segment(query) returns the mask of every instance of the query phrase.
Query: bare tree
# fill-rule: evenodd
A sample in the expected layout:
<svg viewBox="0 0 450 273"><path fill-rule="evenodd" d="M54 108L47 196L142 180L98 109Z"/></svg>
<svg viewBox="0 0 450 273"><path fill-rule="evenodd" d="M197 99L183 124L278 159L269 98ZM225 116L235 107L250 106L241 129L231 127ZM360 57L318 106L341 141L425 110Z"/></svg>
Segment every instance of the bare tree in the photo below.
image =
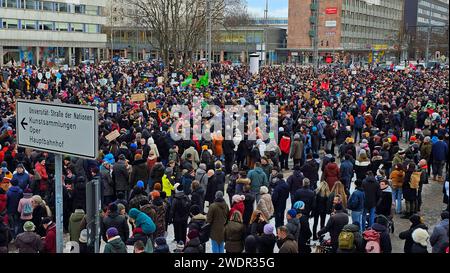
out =
<svg viewBox="0 0 450 273"><path fill-rule="evenodd" d="M131 0L127 3L130 7L132 11L122 15L133 19L137 26L144 27L152 33L152 39L148 41L160 54L163 60L166 65L173 61L173 66L178 67L191 61L194 53L198 50L200 43L205 36L205 28L208 15L206 9L206 0ZM210 14L214 28L218 28L222 27L227 23L231 25L238 20L231 18L244 18L245 5L242 0L210 0Z"/></svg>

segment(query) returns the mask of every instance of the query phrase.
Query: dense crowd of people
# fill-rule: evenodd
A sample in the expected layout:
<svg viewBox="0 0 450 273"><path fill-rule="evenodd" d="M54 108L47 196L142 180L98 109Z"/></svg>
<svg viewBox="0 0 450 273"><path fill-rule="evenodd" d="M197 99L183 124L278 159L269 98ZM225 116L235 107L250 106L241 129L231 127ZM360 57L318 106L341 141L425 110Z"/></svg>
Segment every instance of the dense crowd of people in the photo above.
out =
<svg viewBox="0 0 450 273"><path fill-rule="evenodd" d="M393 215L398 214L411 222L411 227L398 236L405 241L404 253L425 253L430 245L433 253L448 252L448 174L449 116L448 69L397 71L362 69L321 68L316 75L310 67L274 66L261 68L258 76L251 75L247 67L220 65L212 67L210 84L200 85L185 80L189 77L199 80L206 73L201 64L177 70L157 62L141 62L128 64L110 63L99 65L86 65L56 70L31 66L1 69L0 111L2 118L0 141L0 252L8 252L13 246L19 253L56 252L54 174L54 154L18 147L15 138L15 100L19 98L96 106L99 110L99 157L93 160L65 156L63 160L64 185L63 190L64 230L79 246L82 253L94 252L94 245L87 244L86 215L86 183L97 179L102 185L101 235L105 253L127 253L127 245L133 246L135 253L147 252L162 253L172 252L203 253L208 251L207 241L213 253L310 253L315 240L324 243L323 236L328 233L330 238L329 251L343 253L392 253L391 238L394 226ZM188 105L189 109L215 104L224 110L225 105L278 105L278 139L248 139L249 132L236 130L232 140L225 139L223 130L212 131L212 140L197 139L175 140L171 137L171 125L177 117L169 111L176 104ZM446 208L441 215L441 220L432 231L424 224L422 191L429 183L441 183ZM173 229L176 248L171 249L168 239L168 228ZM132 94L145 93L145 101L134 101ZM108 103L117 103L118 113L108 112ZM107 139L108 134L116 130L120 133L115 139ZM200 98L201 106L192 102ZM50 78L41 76L50 71Z"/></svg>

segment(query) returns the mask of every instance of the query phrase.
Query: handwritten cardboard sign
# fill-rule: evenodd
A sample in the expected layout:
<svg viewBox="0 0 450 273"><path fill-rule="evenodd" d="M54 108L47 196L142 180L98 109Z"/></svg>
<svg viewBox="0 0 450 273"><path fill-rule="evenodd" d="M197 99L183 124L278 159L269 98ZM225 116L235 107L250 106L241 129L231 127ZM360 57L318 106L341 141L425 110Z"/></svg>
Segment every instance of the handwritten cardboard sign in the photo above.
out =
<svg viewBox="0 0 450 273"><path fill-rule="evenodd" d="M120 136L120 134L118 130L115 130L104 137L110 142L114 140L118 137Z"/></svg>
<svg viewBox="0 0 450 273"><path fill-rule="evenodd" d="M156 103L155 102L151 102L149 103L148 104L148 109L151 110L156 109Z"/></svg>
<svg viewBox="0 0 450 273"><path fill-rule="evenodd" d="M132 94L131 97L131 101L134 102L145 101L146 98L145 93L140 93L136 94Z"/></svg>

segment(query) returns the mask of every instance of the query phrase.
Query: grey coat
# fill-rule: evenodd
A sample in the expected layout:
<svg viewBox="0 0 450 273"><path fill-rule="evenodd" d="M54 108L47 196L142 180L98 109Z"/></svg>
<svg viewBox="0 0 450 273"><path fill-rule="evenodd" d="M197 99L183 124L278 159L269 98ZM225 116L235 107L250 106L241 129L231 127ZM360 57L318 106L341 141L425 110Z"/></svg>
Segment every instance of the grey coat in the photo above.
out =
<svg viewBox="0 0 450 273"><path fill-rule="evenodd" d="M114 182L111 175L110 170L106 169L107 168L102 168L102 169L100 172L100 178L102 182L103 188L103 196L113 196L114 194Z"/></svg>
<svg viewBox="0 0 450 273"><path fill-rule="evenodd" d="M129 189L129 173L126 167L125 162L124 160L119 160L118 162L114 164L113 169L113 174L114 182L116 187L116 191L128 191Z"/></svg>
<svg viewBox="0 0 450 273"><path fill-rule="evenodd" d="M199 181L200 185L203 189L206 192L208 180L208 176L206 175L206 171L202 169L198 168L195 175L195 180Z"/></svg>
<svg viewBox="0 0 450 273"><path fill-rule="evenodd" d="M449 239L448 233L449 225L449 220L445 219L440 222L440 223L436 225L430 238L430 242L432 246L432 253L445 253L445 249L448 245Z"/></svg>

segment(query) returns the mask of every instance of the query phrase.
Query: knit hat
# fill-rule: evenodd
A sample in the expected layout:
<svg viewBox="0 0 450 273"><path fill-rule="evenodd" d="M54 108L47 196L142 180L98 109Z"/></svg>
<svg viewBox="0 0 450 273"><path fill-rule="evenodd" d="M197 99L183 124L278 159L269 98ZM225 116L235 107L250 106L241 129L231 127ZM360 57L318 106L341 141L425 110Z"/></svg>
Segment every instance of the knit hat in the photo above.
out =
<svg viewBox="0 0 450 273"><path fill-rule="evenodd" d="M208 150L208 146L207 145L203 145L201 148L203 149L201 150Z"/></svg>
<svg viewBox="0 0 450 273"><path fill-rule="evenodd" d="M165 174L168 175L172 175L173 171L174 170L170 167L169 167L165 169Z"/></svg>
<svg viewBox="0 0 450 273"><path fill-rule="evenodd" d="M268 235L273 234L274 230L274 229L273 225L269 224L266 224L264 227L264 234Z"/></svg>
<svg viewBox="0 0 450 273"><path fill-rule="evenodd" d="M117 228L113 227L109 227L111 228L108 228L106 234L108 238L110 238L114 237L118 235L118 231Z"/></svg>
<svg viewBox="0 0 450 273"><path fill-rule="evenodd" d="M23 228L25 231L29 231L30 232L35 230L35 226L33 222L29 221L26 221L23 226Z"/></svg>
<svg viewBox="0 0 450 273"><path fill-rule="evenodd" d="M176 251L178 252L182 252L184 248L184 243L183 241L179 241L176 246Z"/></svg>
<svg viewBox="0 0 450 273"><path fill-rule="evenodd" d="M410 137L410 141L416 141L417 140L416 135L415 137L414 135Z"/></svg>
<svg viewBox="0 0 450 273"><path fill-rule="evenodd" d="M42 224L51 224L52 222L52 218L50 217L44 217L42 221Z"/></svg>
<svg viewBox="0 0 450 273"><path fill-rule="evenodd" d="M135 149L137 148L137 144L135 143L131 143L130 146L130 148Z"/></svg>
<svg viewBox="0 0 450 273"><path fill-rule="evenodd" d="M267 194L269 191L267 187L265 186L261 186L260 190L260 194Z"/></svg>
<svg viewBox="0 0 450 273"><path fill-rule="evenodd" d="M295 209L291 209L287 211L287 213L291 218L295 218L297 214L297 211Z"/></svg>
<svg viewBox="0 0 450 273"><path fill-rule="evenodd" d="M80 233L79 242L82 243L87 243L87 229L83 229Z"/></svg>
<svg viewBox="0 0 450 273"><path fill-rule="evenodd" d="M219 198L223 198L224 195L222 191L217 191L215 194L215 198L218 199Z"/></svg>
<svg viewBox="0 0 450 273"><path fill-rule="evenodd" d="M190 214L195 216L196 215L200 214L201 213L201 209L200 208L198 205L192 205L190 209Z"/></svg>
<svg viewBox="0 0 450 273"><path fill-rule="evenodd" d="M166 242L166 239L163 237L157 237L155 240L155 244L158 246L164 245L168 244Z"/></svg>
<svg viewBox="0 0 450 273"><path fill-rule="evenodd" d="M409 219L409 220L413 225L417 225L421 223L421 217L417 214L413 214Z"/></svg>
<svg viewBox="0 0 450 273"><path fill-rule="evenodd" d="M135 161L138 160L142 159L142 154L138 153L136 155L135 153L134 159Z"/></svg>
<svg viewBox="0 0 450 273"><path fill-rule="evenodd" d="M156 183L153 185L153 189L157 191L161 191L162 188L160 183Z"/></svg>
<svg viewBox="0 0 450 273"><path fill-rule="evenodd" d="M428 136L427 135L424 139L424 142L428 142L427 143L431 141L431 138Z"/></svg>
<svg viewBox="0 0 450 273"><path fill-rule="evenodd" d="M294 137L294 139L300 139L300 135L299 134L295 134Z"/></svg>
<svg viewBox="0 0 450 273"><path fill-rule="evenodd" d="M199 236L199 233L197 229L192 229L192 231L191 229L187 235L187 237L191 240Z"/></svg>
<svg viewBox="0 0 450 273"><path fill-rule="evenodd" d="M141 180L139 180L136 185L138 188L144 188L144 182Z"/></svg>
<svg viewBox="0 0 450 273"><path fill-rule="evenodd" d="M205 163L201 163L200 165L199 163L199 168L205 171L206 171L207 168Z"/></svg>
<svg viewBox="0 0 450 273"><path fill-rule="evenodd" d="M425 247L427 247L427 242L429 238L429 234L428 233L425 229L419 228L418 228L414 230L412 234L413 241Z"/></svg>
<svg viewBox="0 0 450 273"><path fill-rule="evenodd" d="M235 194L237 195L233 195L232 199L232 203L238 203L245 200L245 196L243 195L239 195Z"/></svg>
<svg viewBox="0 0 450 273"><path fill-rule="evenodd" d="M151 192L150 195L152 199L155 199L160 197L160 192L156 190L155 190Z"/></svg>

